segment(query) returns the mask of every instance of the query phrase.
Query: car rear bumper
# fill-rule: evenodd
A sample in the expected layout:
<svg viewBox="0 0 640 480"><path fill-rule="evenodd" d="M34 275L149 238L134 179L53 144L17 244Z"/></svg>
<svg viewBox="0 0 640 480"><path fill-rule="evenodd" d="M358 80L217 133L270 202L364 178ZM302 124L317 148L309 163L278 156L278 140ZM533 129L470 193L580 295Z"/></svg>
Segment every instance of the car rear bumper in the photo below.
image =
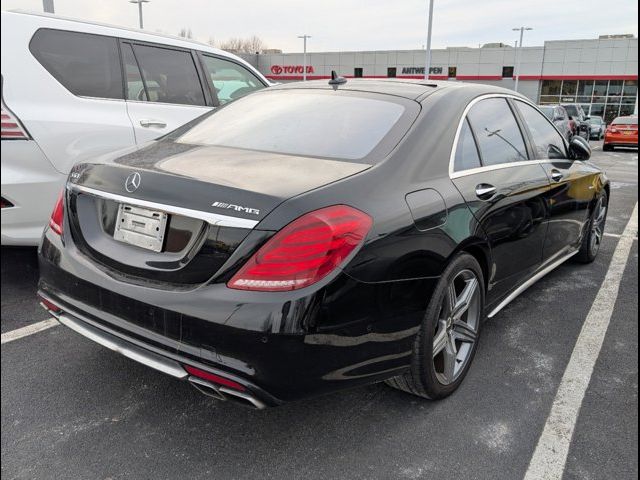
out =
<svg viewBox="0 0 640 480"><path fill-rule="evenodd" d="M377 285L360 283L341 274L328 284L305 292L280 292L276 294L232 290L223 285L204 285L196 289L176 291L125 284L111 278L78 252L69 240L62 249L61 239L47 230L40 251L40 278L39 293L77 320L179 363L219 374L240 383L262 403L268 406L383 380L402 373L409 367L413 344L424 314L425 290L421 289L420 301L411 309L405 294L395 302L385 291L394 289L393 284ZM389 308L380 307L380 297L389 302ZM403 282L403 287L410 288L410 282Z"/></svg>
<svg viewBox="0 0 640 480"><path fill-rule="evenodd" d="M618 146L625 146L638 147L638 135L614 135L608 134L605 136L604 143L605 145Z"/></svg>
<svg viewBox="0 0 640 480"><path fill-rule="evenodd" d="M66 176L55 169L34 141L6 140L2 142L1 173L1 195L14 206L1 209L1 245L16 245L35 246L39 243L43 229L47 222L56 199L64 183Z"/></svg>
<svg viewBox="0 0 640 480"><path fill-rule="evenodd" d="M230 399L258 409L279 405L280 402L265 392L241 379L231 377L226 373L213 370L209 367L198 364L181 356L162 351L97 324L77 313L72 313L66 310L52 311L48 306L43 305L58 321L72 330L97 343L144 365L179 379L189 381L201 391L222 400ZM231 380L243 386L242 391L223 386L189 374L183 366L188 365L205 370ZM46 295L41 295L44 300L52 302Z"/></svg>

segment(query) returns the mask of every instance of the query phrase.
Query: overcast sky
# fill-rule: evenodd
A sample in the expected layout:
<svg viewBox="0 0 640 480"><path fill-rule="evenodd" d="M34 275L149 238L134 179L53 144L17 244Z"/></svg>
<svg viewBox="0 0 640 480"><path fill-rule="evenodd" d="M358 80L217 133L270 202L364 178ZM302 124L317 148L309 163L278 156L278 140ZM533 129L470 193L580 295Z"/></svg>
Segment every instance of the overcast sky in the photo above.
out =
<svg viewBox="0 0 640 480"><path fill-rule="evenodd" d="M259 36L271 48L279 48L287 52L302 51L302 41L295 36L305 33L311 35L308 46L311 51L371 50L424 48L428 0L235 0L152 0L144 6L145 29L177 34L181 28L191 29L194 38L206 42L211 38L220 41L233 37ZM482 43L495 42L514 43L519 35L510 28L523 25L533 27L534 31L526 33L525 45L542 45L544 40L596 38L599 34L638 33L638 0L595 1L591 0L435 0L433 36L433 47L460 46L477 46ZM126 0L54 0L57 14L130 27L138 27L137 7ZM42 11L42 0L0 0L1 8Z"/></svg>

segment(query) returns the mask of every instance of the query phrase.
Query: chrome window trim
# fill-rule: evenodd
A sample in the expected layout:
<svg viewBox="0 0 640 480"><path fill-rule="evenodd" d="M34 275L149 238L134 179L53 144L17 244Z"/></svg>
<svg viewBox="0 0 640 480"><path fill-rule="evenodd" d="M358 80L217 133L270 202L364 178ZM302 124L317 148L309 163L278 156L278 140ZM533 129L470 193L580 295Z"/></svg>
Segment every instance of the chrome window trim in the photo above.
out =
<svg viewBox="0 0 640 480"><path fill-rule="evenodd" d="M185 216L202 220L212 225L218 226L252 229L260 222L257 220L253 220L201 211L134 198L123 195L111 193L80 185L68 183L67 189L115 201L166 212L167 213Z"/></svg>
<svg viewBox="0 0 640 480"><path fill-rule="evenodd" d="M516 167L521 166L541 164L548 163L548 160L529 160L525 161L513 162L486 166L470 169L458 171L450 173L450 178L453 179L476 174L486 172Z"/></svg>
<svg viewBox="0 0 640 480"><path fill-rule="evenodd" d="M537 159L531 160L484 166L471 169L455 171L455 158L462 127L471 108L482 100L493 98L510 98L528 104L537 109L536 105L526 98L513 94L499 93L501 94L485 94L475 98L466 106L459 121L450 155L449 164L449 177L453 179L474 174L507 168L512 168L518 166L540 164L548 163L550 160L541 160ZM552 124L561 137L564 138L555 125ZM558 159L552 161L561 161L566 159ZM565 140L565 148L568 146Z"/></svg>

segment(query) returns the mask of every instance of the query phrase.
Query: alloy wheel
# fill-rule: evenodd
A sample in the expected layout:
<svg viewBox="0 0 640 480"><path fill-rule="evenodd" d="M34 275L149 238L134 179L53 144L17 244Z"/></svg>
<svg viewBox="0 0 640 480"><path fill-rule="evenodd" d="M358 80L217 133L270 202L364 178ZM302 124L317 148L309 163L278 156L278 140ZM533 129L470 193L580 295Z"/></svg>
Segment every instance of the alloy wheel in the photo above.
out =
<svg viewBox="0 0 640 480"><path fill-rule="evenodd" d="M481 288L478 278L472 270L462 270L449 283L441 305L433 341L433 363L437 380L444 385L448 385L454 382L465 369L472 355L474 345L478 337L478 329L481 316Z"/></svg>
<svg viewBox="0 0 640 480"><path fill-rule="evenodd" d="M598 201L594 213L594 215L591 227L590 246L591 253L594 255L599 251L604 232L607 209L604 197L601 197Z"/></svg>

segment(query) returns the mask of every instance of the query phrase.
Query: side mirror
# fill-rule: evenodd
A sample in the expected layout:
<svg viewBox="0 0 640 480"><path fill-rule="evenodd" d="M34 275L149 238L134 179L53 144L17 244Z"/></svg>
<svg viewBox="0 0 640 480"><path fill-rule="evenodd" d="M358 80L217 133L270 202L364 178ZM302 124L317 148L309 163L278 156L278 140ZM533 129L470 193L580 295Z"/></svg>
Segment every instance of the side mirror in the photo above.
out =
<svg viewBox="0 0 640 480"><path fill-rule="evenodd" d="M583 161L588 160L591 156L592 151L588 141L583 138L579 136L574 136L571 140L569 145L569 149L570 153L572 159Z"/></svg>

